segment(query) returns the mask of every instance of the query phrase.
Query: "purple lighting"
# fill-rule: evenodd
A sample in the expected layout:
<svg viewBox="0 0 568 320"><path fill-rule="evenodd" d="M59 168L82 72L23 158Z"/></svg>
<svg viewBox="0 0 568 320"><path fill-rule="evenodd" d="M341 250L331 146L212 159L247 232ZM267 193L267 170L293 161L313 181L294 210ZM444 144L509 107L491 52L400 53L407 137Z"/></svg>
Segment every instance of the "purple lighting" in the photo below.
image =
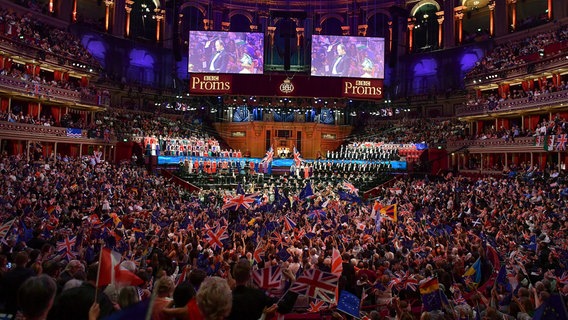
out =
<svg viewBox="0 0 568 320"><path fill-rule="evenodd" d="M154 64L154 57L148 51L144 50L136 49L132 49L129 56L130 60L130 65L133 66L144 67L149 68L153 68Z"/></svg>
<svg viewBox="0 0 568 320"><path fill-rule="evenodd" d="M461 69L462 72L466 72L473 68L483 55L482 51L479 49L475 49L475 50L467 52L462 56L460 61Z"/></svg>

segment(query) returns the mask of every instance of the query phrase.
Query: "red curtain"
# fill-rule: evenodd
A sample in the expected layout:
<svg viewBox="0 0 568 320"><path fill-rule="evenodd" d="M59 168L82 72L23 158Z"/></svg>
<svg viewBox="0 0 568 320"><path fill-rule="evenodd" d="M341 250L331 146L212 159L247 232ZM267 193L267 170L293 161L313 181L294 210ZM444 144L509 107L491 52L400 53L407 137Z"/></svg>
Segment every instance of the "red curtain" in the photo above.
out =
<svg viewBox="0 0 568 320"><path fill-rule="evenodd" d="M37 118L39 115L39 104L37 103L32 102L28 103L28 114L34 118Z"/></svg>
<svg viewBox="0 0 568 320"><path fill-rule="evenodd" d="M2 112L6 112L8 111L9 103L9 99L3 98L1 98L0 108Z"/></svg>
<svg viewBox="0 0 568 320"><path fill-rule="evenodd" d="M4 60L5 62L5 60L4 56L0 55L0 70L3 70L5 65Z"/></svg>
<svg viewBox="0 0 568 320"><path fill-rule="evenodd" d="M28 74L33 75L35 70L35 66L33 64L29 63L27 65L26 63L25 73Z"/></svg>
<svg viewBox="0 0 568 320"><path fill-rule="evenodd" d="M530 81L522 81L522 83L521 83L523 91L527 91L529 88L529 84L528 82Z"/></svg>
<svg viewBox="0 0 568 320"><path fill-rule="evenodd" d="M81 86L83 87L87 87L89 84L89 79L85 76L84 75L81 79Z"/></svg>
<svg viewBox="0 0 568 320"><path fill-rule="evenodd" d="M10 70L12 65L12 60L9 58L5 58L5 69Z"/></svg>
<svg viewBox="0 0 568 320"><path fill-rule="evenodd" d="M61 107L57 106L50 106L51 114L54 120L58 125L60 121L61 110Z"/></svg>
<svg viewBox="0 0 568 320"><path fill-rule="evenodd" d="M57 81L61 81L63 78L63 72L59 70L55 70L54 73L54 80Z"/></svg>
<svg viewBox="0 0 568 320"><path fill-rule="evenodd" d="M21 141L12 141L12 154L16 155L21 154L23 154L23 150L24 150L23 146L23 142Z"/></svg>
<svg viewBox="0 0 568 320"><path fill-rule="evenodd" d="M69 152L69 156L74 157L78 157L79 155L79 146L77 145L70 145Z"/></svg>

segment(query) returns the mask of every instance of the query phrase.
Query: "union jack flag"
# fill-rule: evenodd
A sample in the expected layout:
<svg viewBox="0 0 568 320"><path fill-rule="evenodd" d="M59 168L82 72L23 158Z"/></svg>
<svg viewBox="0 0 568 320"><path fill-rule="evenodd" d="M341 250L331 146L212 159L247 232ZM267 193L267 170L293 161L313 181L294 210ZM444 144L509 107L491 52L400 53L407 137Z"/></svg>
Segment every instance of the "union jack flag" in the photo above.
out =
<svg viewBox="0 0 568 320"><path fill-rule="evenodd" d="M398 290L407 289L414 291L416 291L418 286L418 280L412 275L407 271L406 273L398 272L394 273L396 277L388 283L389 288L396 287Z"/></svg>
<svg viewBox="0 0 568 320"><path fill-rule="evenodd" d="M275 247L277 247L282 246L285 241L286 240L282 237L281 233L274 231L271 235L270 240L274 242L275 242Z"/></svg>
<svg viewBox="0 0 568 320"><path fill-rule="evenodd" d="M568 284L568 272L564 272L560 277L556 277L556 280L557 282L565 285Z"/></svg>
<svg viewBox="0 0 568 320"><path fill-rule="evenodd" d="M7 235L11 227L15 221L16 220L15 218L1 225L0 226L0 240L3 240Z"/></svg>
<svg viewBox="0 0 568 320"><path fill-rule="evenodd" d="M254 261L258 264L259 263L262 261L262 257L264 257L264 249L261 244L260 241L259 243L254 251L253 256Z"/></svg>
<svg viewBox="0 0 568 320"><path fill-rule="evenodd" d="M306 233L304 229L300 229L295 235L295 240L298 241L302 240L306 234Z"/></svg>
<svg viewBox="0 0 568 320"><path fill-rule="evenodd" d="M316 300L315 302L313 301L310 302L310 306L307 311L309 313L316 313L321 311L325 309L327 309L328 306L324 301L320 300Z"/></svg>
<svg viewBox="0 0 568 320"><path fill-rule="evenodd" d="M68 235L66 238L62 240L57 242L57 246L56 248L57 252L63 252L64 256L67 260L71 260L75 258L77 253L73 251L74 246L75 248L76 242L76 236L71 238L70 239Z"/></svg>
<svg viewBox="0 0 568 320"><path fill-rule="evenodd" d="M284 230L286 231L290 231L296 227L296 223L290 218L288 216L284 216L283 221L284 219Z"/></svg>
<svg viewBox="0 0 568 320"><path fill-rule="evenodd" d="M261 160L261 163L271 163L273 160L274 153L273 148L272 144L266 153L265 157Z"/></svg>
<svg viewBox="0 0 568 320"><path fill-rule="evenodd" d="M342 187L350 193L352 193L356 195L358 195L358 189L352 184L346 181L344 181Z"/></svg>
<svg viewBox="0 0 568 320"><path fill-rule="evenodd" d="M560 134L562 135L558 135L557 140L556 149L559 150L566 150L566 144L568 141L567 135L565 134Z"/></svg>
<svg viewBox="0 0 568 320"><path fill-rule="evenodd" d="M325 301L333 304L336 300L337 289L339 276L316 269L309 269L304 271L304 272L293 284L289 290L293 292L311 297L316 299Z"/></svg>
<svg viewBox="0 0 568 320"><path fill-rule="evenodd" d="M242 194L240 194L230 199L222 206L222 210L226 210L232 208L235 210L240 209L238 208L242 207L246 209L249 209L251 206L255 201L256 196L255 194L246 196Z"/></svg>
<svg viewBox="0 0 568 320"><path fill-rule="evenodd" d="M293 151L294 163L297 167L298 166L305 160L301 157L300 153L294 145Z"/></svg>
<svg viewBox="0 0 568 320"><path fill-rule="evenodd" d="M214 249L217 247L222 248L223 246L222 240L223 241L229 238L229 237L226 226L223 226L219 228L214 232L211 229L206 232L205 238L207 243Z"/></svg>
<svg viewBox="0 0 568 320"><path fill-rule="evenodd" d="M318 218L323 220L326 219L326 213L324 210L320 209L316 209L309 212L311 213L308 214L308 218L312 219L316 219Z"/></svg>
<svg viewBox="0 0 568 320"><path fill-rule="evenodd" d="M281 284L282 276L282 271L280 266L272 266L266 268L255 270L253 271L252 276L254 283L259 287L265 290L275 288L279 288Z"/></svg>

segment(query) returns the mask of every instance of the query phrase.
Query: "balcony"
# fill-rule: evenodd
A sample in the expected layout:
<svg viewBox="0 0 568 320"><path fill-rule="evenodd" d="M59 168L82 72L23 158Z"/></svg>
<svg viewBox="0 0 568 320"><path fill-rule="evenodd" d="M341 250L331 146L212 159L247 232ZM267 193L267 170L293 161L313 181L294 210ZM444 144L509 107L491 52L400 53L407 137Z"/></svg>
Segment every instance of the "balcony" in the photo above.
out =
<svg viewBox="0 0 568 320"><path fill-rule="evenodd" d="M110 97L106 94L92 94L85 92L74 91L48 85L36 83L6 75L0 75L0 91L11 93L15 93L39 99L70 104L79 104L83 105L109 107Z"/></svg>
<svg viewBox="0 0 568 320"><path fill-rule="evenodd" d="M0 139L25 140L29 140L47 142L53 142L77 144L93 144L100 145L104 144L103 139L93 138L89 138L89 132L86 130L82 130L82 137L69 137L67 134L67 128L61 127L54 127L21 123L4 121L0 121ZM116 143L114 138L111 144Z"/></svg>
<svg viewBox="0 0 568 320"><path fill-rule="evenodd" d="M448 141L446 146L449 153L467 147L469 152L476 153L491 153L514 152L544 152L543 146L535 146L535 137L523 137L515 138L514 141L507 141L501 138L489 139L464 140Z"/></svg>
<svg viewBox="0 0 568 320"><path fill-rule="evenodd" d="M505 100L497 103L495 107L491 108L489 102L471 103L456 108L455 113L458 117L492 114L504 114L522 111L528 111L544 109L552 109L556 107L565 107L565 103L568 107L568 90L563 90L563 91L541 94L534 97Z"/></svg>

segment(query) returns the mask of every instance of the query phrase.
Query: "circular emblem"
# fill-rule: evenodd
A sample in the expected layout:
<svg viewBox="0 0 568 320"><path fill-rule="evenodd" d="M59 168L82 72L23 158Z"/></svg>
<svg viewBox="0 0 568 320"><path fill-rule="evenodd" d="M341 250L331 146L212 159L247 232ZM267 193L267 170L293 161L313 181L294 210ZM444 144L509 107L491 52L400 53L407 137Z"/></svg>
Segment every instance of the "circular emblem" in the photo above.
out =
<svg viewBox="0 0 568 320"><path fill-rule="evenodd" d="M287 79L283 81L279 88L282 93L287 94L288 94L294 91L294 87L290 80L288 79Z"/></svg>

